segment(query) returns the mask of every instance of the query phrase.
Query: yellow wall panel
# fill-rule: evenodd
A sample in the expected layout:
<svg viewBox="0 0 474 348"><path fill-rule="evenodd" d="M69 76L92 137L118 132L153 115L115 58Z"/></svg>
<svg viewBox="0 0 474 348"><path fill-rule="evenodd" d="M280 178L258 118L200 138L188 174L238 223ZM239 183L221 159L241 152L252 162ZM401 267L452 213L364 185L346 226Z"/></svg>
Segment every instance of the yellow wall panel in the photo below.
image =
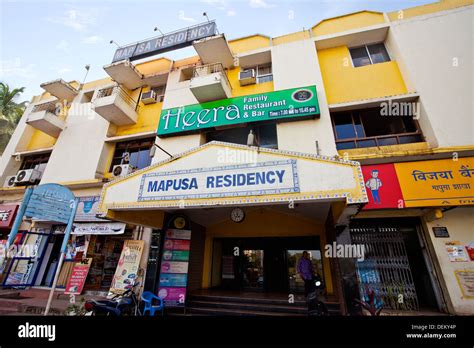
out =
<svg viewBox="0 0 474 348"><path fill-rule="evenodd" d="M159 73L157 72L162 72L169 71L170 67L171 67L172 61L166 58L160 58L155 60L136 65L137 70L141 73L145 75Z"/></svg>
<svg viewBox="0 0 474 348"><path fill-rule="evenodd" d="M48 135L47 134L35 129L33 133L27 146L27 147L26 151L30 151L45 148L53 147L57 139Z"/></svg>
<svg viewBox="0 0 474 348"><path fill-rule="evenodd" d="M228 42L231 49L234 54L236 54L270 46L270 38L262 35L254 35L252 36L246 37L239 39L231 40Z"/></svg>
<svg viewBox="0 0 474 348"><path fill-rule="evenodd" d="M337 17L330 19L325 20L319 23L312 28L313 36L318 36L332 34L349 30L366 27L378 24L384 23L385 19L382 13L367 11L363 11L361 12L355 13Z"/></svg>
<svg viewBox="0 0 474 348"><path fill-rule="evenodd" d="M466 6L474 4L474 0L441 0L436 2L429 4L418 6L397 11L394 11L387 14L390 20L390 21L394 21L401 20L432 13L442 11L453 9L459 7Z"/></svg>
<svg viewBox="0 0 474 348"><path fill-rule="evenodd" d="M132 125L118 126L115 136L120 136L153 131L157 130L159 118L161 113L163 103L159 103L144 105L142 102L139 109L137 123Z"/></svg>
<svg viewBox="0 0 474 348"><path fill-rule="evenodd" d="M310 32L307 30L303 31L301 31L281 36L273 38L272 41L272 45L276 45L288 43L290 42L302 40L310 38Z"/></svg>
<svg viewBox="0 0 474 348"><path fill-rule="evenodd" d="M329 104L338 103L389 96L403 94L407 93L407 89L399 69L397 62L393 61L353 68L348 48L344 46L339 47L333 48L318 51L318 55L325 89Z"/></svg>

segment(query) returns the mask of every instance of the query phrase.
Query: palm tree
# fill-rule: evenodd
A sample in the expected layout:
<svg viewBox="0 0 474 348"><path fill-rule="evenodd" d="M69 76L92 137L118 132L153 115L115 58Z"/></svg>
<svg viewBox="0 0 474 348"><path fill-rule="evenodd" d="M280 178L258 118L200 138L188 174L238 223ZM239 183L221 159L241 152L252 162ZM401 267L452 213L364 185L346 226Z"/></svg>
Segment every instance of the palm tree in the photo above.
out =
<svg viewBox="0 0 474 348"><path fill-rule="evenodd" d="M22 92L23 94L25 87L11 89L6 83L0 82L0 154L2 153L15 129L23 113L26 106L26 102L17 103L16 100Z"/></svg>

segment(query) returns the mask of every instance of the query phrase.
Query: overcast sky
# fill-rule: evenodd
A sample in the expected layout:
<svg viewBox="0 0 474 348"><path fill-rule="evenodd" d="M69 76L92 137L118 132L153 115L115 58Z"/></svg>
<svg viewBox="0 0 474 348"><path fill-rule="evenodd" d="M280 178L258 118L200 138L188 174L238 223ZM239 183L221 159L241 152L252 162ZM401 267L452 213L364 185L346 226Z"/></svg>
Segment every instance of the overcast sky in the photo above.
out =
<svg viewBox="0 0 474 348"><path fill-rule="evenodd" d="M40 83L59 78L82 81L85 74L84 66L89 63L91 68L86 81L107 77L103 66L111 62L116 47L108 42L112 39L122 45L157 35L153 30L156 26L164 33L206 21L202 14L205 10L210 19L215 19L220 33L224 33L228 39L259 33L273 37L300 30L309 28L323 19L364 9L385 12L433 2L436 0L302 0L296 1L268 0L160 0L68 1L0 0L0 81L8 83L12 87L27 87L22 100L28 100L33 96L41 93ZM173 60L196 54L191 47L163 54Z"/></svg>

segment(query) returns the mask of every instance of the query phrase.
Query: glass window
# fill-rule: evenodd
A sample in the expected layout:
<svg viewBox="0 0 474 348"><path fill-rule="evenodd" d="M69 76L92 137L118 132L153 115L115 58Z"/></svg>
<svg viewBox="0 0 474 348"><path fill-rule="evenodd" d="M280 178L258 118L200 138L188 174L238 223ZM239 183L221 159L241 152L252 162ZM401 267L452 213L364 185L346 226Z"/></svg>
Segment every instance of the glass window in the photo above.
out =
<svg viewBox="0 0 474 348"><path fill-rule="evenodd" d="M352 59L354 67L358 67L368 65L372 64L371 63L368 53L365 46L361 47L355 48L350 48L350 52Z"/></svg>
<svg viewBox="0 0 474 348"><path fill-rule="evenodd" d="M143 139L125 142L121 142L116 144L114 155L110 168L110 172L115 165L126 164L131 164L134 168L139 169L145 168L151 164L151 159L149 155L150 150L154 143L154 137L149 139ZM129 155L129 159L127 163L125 156L127 152Z"/></svg>
<svg viewBox="0 0 474 348"><path fill-rule="evenodd" d="M271 148L277 149L278 148L277 137L277 133L276 124L270 124L268 125L264 125L257 127L258 142L260 147Z"/></svg>
<svg viewBox="0 0 474 348"><path fill-rule="evenodd" d="M337 139L350 139L355 138L357 137L355 131L354 125L352 119L352 117L350 113L341 113L334 116L334 120L335 128Z"/></svg>
<svg viewBox="0 0 474 348"><path fill-rule="evenodd" d="M331 117L334 123L334 129L336 137L337 147L340 150L345 149L380 146L384 146L407 143L420 142L423 138L416 122L411 116L382 116L380 108L369 108L367 109L355 110L343 112L332 113ZM357 139L357 141L349 141L346 139ZM387 135L399 135L390 137Z"/></svg>
<svg viewBox="0 0 474 348"><path fill-rule="evenodd" d="M266 82L273 81L272 69L272 65L270 64L266 64L264 65L260 65L256 67L257 81L257 83L262 83Z"/></svg>
<svg viewBox="0 0 474 348"><path fill-rule="evenodd" d="M352 59L354 67L358 67L373 64L381 63L386 62L391 60L386 49L383 43L378 43L376 44L368 45L349 49Z"/></svg>
<svg viewBox="0 0 474 348"><path fill-rule="evenodd" d="M380 63L390 61L390 58L386 49L383 43L379 43L379 44L368 45L367 48L370 54L371 60L372 60L372 64Z"/></svg>

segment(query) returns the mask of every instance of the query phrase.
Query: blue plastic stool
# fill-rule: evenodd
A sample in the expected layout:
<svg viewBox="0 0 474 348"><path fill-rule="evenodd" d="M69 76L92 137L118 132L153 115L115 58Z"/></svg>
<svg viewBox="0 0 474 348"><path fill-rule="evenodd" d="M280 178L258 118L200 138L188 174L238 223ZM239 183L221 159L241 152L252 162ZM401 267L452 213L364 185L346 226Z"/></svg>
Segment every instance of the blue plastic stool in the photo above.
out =
<svg viewBox="0 0 474 348"><path fill-rule="evenodd" d="M163 301L161 298L149 291L145 291L141 296L142 301L144 301L145 305L145 307L143 311L143 315L145 315L147 311L149 312L150 316L154 316L155 315L155 311L161 311L163 315L164 308ZM154 299L158 300L159 305L153 305L153 301Z"/></svg>

